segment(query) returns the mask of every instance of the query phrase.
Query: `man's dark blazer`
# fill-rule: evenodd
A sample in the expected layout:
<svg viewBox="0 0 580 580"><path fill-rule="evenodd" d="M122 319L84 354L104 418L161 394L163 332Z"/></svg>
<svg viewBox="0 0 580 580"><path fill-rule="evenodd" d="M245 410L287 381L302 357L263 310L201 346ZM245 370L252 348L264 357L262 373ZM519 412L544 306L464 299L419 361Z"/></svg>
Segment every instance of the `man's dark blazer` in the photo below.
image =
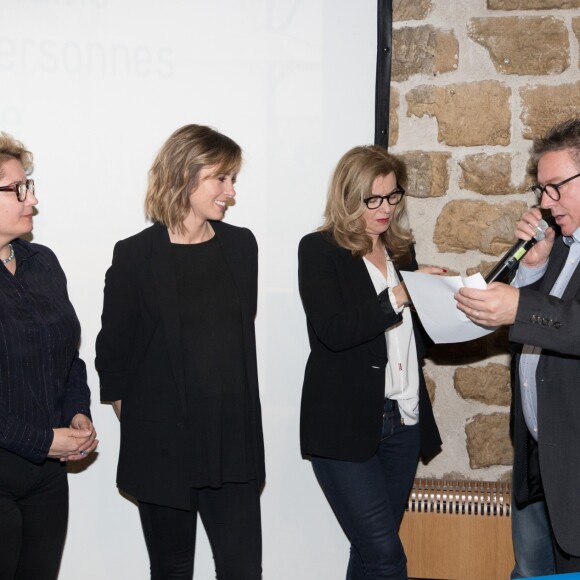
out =
<svg viewBox="0 0 580 580"><path fill-rule="evenodd" d="M303 237L299 246L299 288L306 315L311 351L306 367L302 395L300 433L302 454L359 462L367 460L377 451L381 436L385 390L385 368L388 361L384 331L402 319L402 315L394 312L388 300L381 305L363 259L353 257L350 251L338 246L328 233L316 232ZM439 451L441 440L436 426L421 367L426 347L422 328L413 313L414 328L417 347L420 383L419 394L419 410L422 456L429 457ZM417 266L415 259L404 269L415 270Z"/></svg>
<svg viewBox="0 0 580 580"><path fill-rule="evenodd" d="M141 501L183 509L190 509L190 463L184 356L180 336L180 317L177 282L168 232L164 226L156 224L135 235L116 244L112 264L106 275L102 327L96 342L96 367L100 377L102 401L122 400L120 455L117 476L118 487ZM249 414L255 446L256 472L262 485L265 476L263 441L256 358L254 321L257 305L257 246L254 236L249 230L218 222L211 222L238 291L241 303L246 376L248 388Z"/></svg>
<svg viewBox="0 0 580 580"><path fill-rule="evenodd" d="M515 322L510 330L510 340L519 345L528 344L543 348L536 371L538 435L537 451L544 493L555 538L564 552L580 557L580 267L575 270L561 299L548 295L565 264L569 249L558 236L553 248L545 275L537 282L520 290L520 297ZM535 443L528 433L522 409L519 374L519 353L514 359L514 493L519 504L534 497L534 479L537 475L532 469Z"/></svg>

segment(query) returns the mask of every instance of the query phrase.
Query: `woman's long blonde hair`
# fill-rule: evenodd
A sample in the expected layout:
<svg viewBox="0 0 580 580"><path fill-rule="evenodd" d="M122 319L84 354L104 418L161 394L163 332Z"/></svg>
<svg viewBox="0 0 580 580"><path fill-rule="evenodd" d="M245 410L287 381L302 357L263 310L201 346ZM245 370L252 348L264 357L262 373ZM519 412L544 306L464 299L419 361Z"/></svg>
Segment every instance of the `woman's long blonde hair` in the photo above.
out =
<svg viewBox="0 0 580 580"><path fill-rule="evenodd" d="M348 151L340 160L334 172L329 189L325 211L325 220L319 231L329 232L340 247L350 250L355 257L361 257L372 251L372 239L366 232L364 214L366 207L362 200L372 195L372 185L376 178L394 173L398 184L405 187L407 179L406 168L402 160L390 154L382 147L373 145L356 147ZM393 262L402 264L411 259L412 234L403 222L406 215L404 199L394 208L390 225L386 232L380 236Z"/></svg>

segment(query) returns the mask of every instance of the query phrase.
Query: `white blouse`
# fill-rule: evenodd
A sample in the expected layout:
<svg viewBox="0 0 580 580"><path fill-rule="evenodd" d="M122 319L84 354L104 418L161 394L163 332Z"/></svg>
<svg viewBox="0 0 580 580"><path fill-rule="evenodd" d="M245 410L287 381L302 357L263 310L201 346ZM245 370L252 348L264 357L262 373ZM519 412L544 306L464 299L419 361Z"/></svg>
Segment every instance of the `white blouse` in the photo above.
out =
<svg viewBox="0 0 580 580"><path fill-rule="evenodd" d="M411 313L407 306L402 309L403 320L385 331L385 336L388 359L385 377L385 397L396 400L405 425L414 425L418 423L419 415L419 371L416 346ZM363 258L373 284L378 295L388 287L391 302L396 312L402 311L397 305L391 290L395 286L400 283L398 275L392 262L387 255L387 275L386 279L380 270L366 258Z"/></svg>

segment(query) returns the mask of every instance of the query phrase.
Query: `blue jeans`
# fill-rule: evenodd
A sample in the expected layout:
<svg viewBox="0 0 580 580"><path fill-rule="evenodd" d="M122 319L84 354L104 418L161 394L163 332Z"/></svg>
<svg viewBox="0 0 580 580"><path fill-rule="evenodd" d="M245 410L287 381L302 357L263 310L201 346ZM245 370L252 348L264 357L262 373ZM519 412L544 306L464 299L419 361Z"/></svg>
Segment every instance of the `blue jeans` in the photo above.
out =
<svg viewBox="0 0 580 580"><path fill-rule="evenodd" d="M316 457L311 458L314 472L323 491L351 544L347 580L407 580L406 557L397 531L403 515L418 463L420 443L419 425L409 426L402 425L400 414L395 401L385 400L385 409L382 438L375 454L368 460L360 463Z"/></svg>
<svg viewBox="0 0 580 580"><path fill-rule="evenodd" d="M540 500L519 508L512 497L512 537L515 560L515 566L511 575L512 579L552 575L556 573L556 569L551 529L545 501Z"/></svg>

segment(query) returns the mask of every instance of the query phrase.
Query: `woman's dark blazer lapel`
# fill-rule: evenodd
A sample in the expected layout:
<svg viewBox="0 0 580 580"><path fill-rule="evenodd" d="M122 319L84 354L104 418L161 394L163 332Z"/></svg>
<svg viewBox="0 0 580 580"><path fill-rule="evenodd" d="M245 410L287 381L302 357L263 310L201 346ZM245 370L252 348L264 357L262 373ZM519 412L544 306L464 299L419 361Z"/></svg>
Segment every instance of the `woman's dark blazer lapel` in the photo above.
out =
<svg viewBox="0 0 580 580"><path fill-rule="evenodd" d="M252 291L250 282L252 273L248 271L248 260L243 259L245 252L248 248L244 238L239 235L239 230L220 222L212 222L211 223L221 248L240 298L244 320L249 313L252 320L255 315L256 308L257 288Z"/></svg>
<svg viewBox="0 0 580 580"><path fill-rule="evenodd" d="M376 297L376 292L366 265L363 258L351 258L351 263L353 264L352 271L352 278L356 289L356 293L358 297L364 300Z"/></svg>
<svg viewBox="0 0 580 580"><path fill-rule="evenodd" d="M171 249L171 245L167 228L157 223L153 229L154 237L151 255L151 265L156 292L158 297L160 314L167 343L168 354L172 371L179 395L182 407L185 413L187 406L184 369L181 341L181 326L178 295L177 281Z"/></svg>
<svg viewBox="0 0 580 580"><path fill-rule="evenodd" d="M336 249L340 254L343 264L344 272L348 272L350 278L354 288L356 300L362 299L364 300L376 297L376 291L365 263L362 258L356 259L352 257L352 253L348 250L337 246ZM412 316L417 347L418 357L421 359L425 357L428 340L425 335L425 332L419 322L417 316L414 312ZM386 341L381 337L368 343L368 347L372 354L387 359ZM417 264L413 254L411 262L401 269L412 271L417 270ZM401 270L396 266L397 274L402 281Z"/></svg>
<svg viewBox="0 0 580 580"><path fill-rule="evenodd" d="M348 252L349 261L351 265L352 278L358 296L363 299L369 299L376 296L376 291L365 263L363 259L352 259L350 252ZM424 331L419 324L415 313L412 317L418 354L419 358L424 358L426 349ZM382 337L378 340L374 340L368 343L368 347L373 355L387 358L386 341ZM418 269L414 259L405 270L409 268L412 271ZM395 267L398 277L402 280L400 269Z"/></svg>
<svg viewBox="0 0 580 580"><path fill-rule="evenodd" d="M366 265L363 258L353 258L352 253L348 250L341 250L346 253L349 275L355 291L354 300L356 303L360 300L369 300L376 298L377 294ZM386 360L387 357L386 342L381 334L377 339L370 341L367 345L372 354Z"/></svg>

